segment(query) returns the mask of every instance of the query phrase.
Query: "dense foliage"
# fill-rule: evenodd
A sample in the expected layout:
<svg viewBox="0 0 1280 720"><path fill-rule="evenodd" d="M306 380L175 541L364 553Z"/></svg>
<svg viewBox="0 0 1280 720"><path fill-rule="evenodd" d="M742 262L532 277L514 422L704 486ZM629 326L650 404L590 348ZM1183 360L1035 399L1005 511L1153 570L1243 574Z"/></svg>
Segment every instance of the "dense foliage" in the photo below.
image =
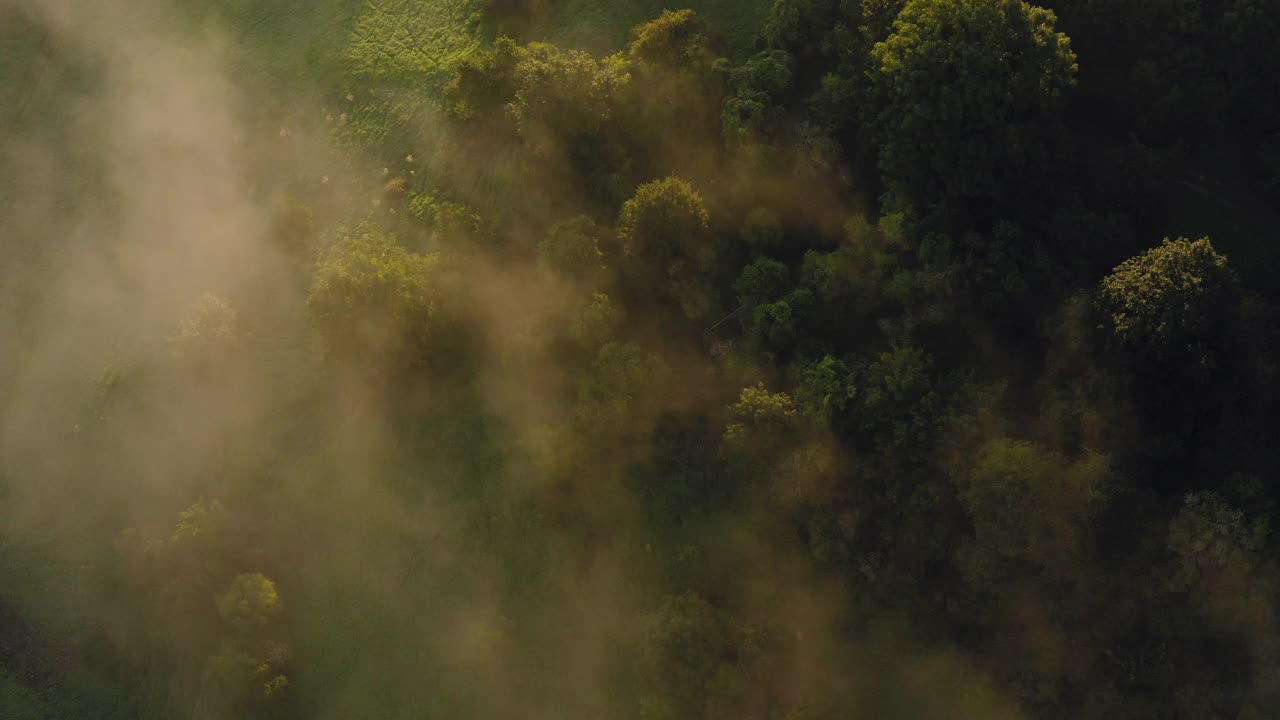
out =
<svg viewBox="0 0 1280 720"><path fill-rule="evenodd" d="M31 1L0 6L0 85L26 88L0 150L0 236L16 238L0 269L0 718L548 718L833 720L837 718L1263 718L1280 716L1280 491L1277 245L1280 216L1280 9L1252 0L779 0L677 9L581 0L416 0L298 3L180 3L159 30L136 17L75 19ZM177 50L155 40L211 35L217 50ZM112 50L112 31L152 49ZM69 120L83 106L101 111L93 123Z"/></svg>

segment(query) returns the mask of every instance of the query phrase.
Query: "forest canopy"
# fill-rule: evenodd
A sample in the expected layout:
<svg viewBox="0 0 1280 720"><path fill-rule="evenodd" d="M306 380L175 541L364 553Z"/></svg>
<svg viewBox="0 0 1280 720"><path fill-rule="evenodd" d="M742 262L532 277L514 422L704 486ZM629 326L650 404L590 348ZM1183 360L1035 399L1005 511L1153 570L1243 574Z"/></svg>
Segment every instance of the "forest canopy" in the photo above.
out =
<svg viewBox="0 0 1280 720"><path fill-rule="evenodd" d="M1280 716L1280 452L1280 241L1280 9L1260 0L404 0L117 1L0 0L0 261L0 718L326 719L369 718L688 720L1267 718Z"/></svg>

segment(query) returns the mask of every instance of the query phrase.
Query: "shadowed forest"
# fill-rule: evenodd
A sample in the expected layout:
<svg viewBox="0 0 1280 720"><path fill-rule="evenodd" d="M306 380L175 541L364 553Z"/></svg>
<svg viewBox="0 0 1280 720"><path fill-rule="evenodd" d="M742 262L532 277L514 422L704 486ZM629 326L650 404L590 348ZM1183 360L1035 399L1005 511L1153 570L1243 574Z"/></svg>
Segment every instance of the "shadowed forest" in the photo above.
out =
<svg viewBox="0 0 1280 720"><path fill-rule="evenodd" d="M1280 714L1280 315L1280 8L1274 0L552 0L0 0L0 719L139 720L923 720L1263 720Z"/></svg>

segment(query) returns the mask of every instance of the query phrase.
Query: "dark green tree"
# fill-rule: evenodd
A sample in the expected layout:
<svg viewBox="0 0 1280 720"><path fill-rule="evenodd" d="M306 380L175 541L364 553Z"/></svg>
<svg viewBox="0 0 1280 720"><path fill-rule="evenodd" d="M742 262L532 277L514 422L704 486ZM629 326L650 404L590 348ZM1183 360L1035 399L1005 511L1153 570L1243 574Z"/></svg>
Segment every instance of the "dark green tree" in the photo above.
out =
<svg viewBox="0 0 1280 720"><path fill-rule="evenodd" d="M599 244L600 230L589 216L578 216L554 225L537 247L540 263L567 278L589 280L598 277L603 269L603 256Z"/></svg>
<svg viewBox="0 0 1280 720"><path fill-rule="evenodd" d="M1225 258L1216 253L1208 237L1193 241L1181 238L1175 241L1166 240L1159 246L1124 262L1103 280L1099 292L1099 305L1114 340L1132 359L1139 372L1172 373L1174 377L1204 381L1224 366L1240 308L1241 297L1238 279Z"/></svg>
<svg viewBox="0 0 1280 720"><path fill-rule="evenodd" d="M645 289L663 300L679 307L689 319L706 319L714 311L716 303L707 280L715 259L714 237L710 228L710 219L701 196L689 182L676 176L640 185L633 197L623 205L618 221L617 229L623 252L624 270L631 278L636 290Z"/></svg>
<svg viewBox="0 0 1280 720"><path fill-rule="evenodd" d="M1092 452L1073 460L1033 443L1002 439L983 444L971 467L952 476L974 530L972 542L959 555L965 575L979 586L992 580L1034 572L1070 577L1080 571L1088 560L1090 524L1106 505L1111 471L1108 458Z"/></svg>
<svg viewBox="0 0 1280 720"><path fill-rule="evenodd" d="M1055 30L1055 14L1020 0L908 0L895 20L891 36L873 47L871 72L876 99L873 122L880 144L880 166L888 186L919 207L950 199L989 198L1043 170L1048 127L1056 115L1064 92L1075 83L1076 59L1067 37Z"/></svg>

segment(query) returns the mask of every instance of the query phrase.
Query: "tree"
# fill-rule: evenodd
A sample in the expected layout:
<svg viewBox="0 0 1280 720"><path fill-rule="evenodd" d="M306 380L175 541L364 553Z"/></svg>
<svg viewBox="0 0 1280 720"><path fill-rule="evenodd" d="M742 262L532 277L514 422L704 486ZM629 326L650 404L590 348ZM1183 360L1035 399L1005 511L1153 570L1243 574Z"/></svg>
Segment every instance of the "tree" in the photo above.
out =
<svg viewBox="0 0 1280 720"><path fill-rule="evenodd" d="M759 449L787 442L798 427L800 417L794 400L786 393L770 393L761 382L755 386L743 388L738 401L728 408L732 421L726 426L725 437L731 444L750 449Z"/></svg>
<svg viewBox="0 0 1280 720"><path fill-rule="evenodd" d="M589 369L582 373L577 383L577 404L573 412L575 429L590 436L616 437L624 435L645 424L653 415L660 400L654 390L664 379L667 370L660 356L644 351L634 343L611 342L600 348Z"/></svg>
<svg viewBox="0 0 1280 720"><path fill-rule="evenodd" d="M221 652L206 661L204 675L206 690L216 693L215 699L231 705L278 700L289 684L287 675L279 672L289 655L288 645L273 638L281 612L279 596L274 582L261 573L241 573L233 580L228 589L215 598L220 617L235 635L224 641Z"/></svg>
<svg viewBox="0 0 1280 720"><path fill-rule="evenodd" d="M786 239L785 229L776 211L766 207L758 207L747 213L743 221L741 232L743 239L752 253L762 255L771 255L783 249Z"/></svg>
<svg viewBox="0 0 1280 720"><path fill-rule="evenodd" d="M487 242L493 239L492 230L475 210L463 204L425 193L414 194L407 206L406 211L430 230L433 243L438 245L466 243Z"/></svg>
<svg viewBox="0 0 1280 720"><path fill-rule="evenodd" d="M1243 572L1253 560L1252 555L1264 549L1269 530L1266 518L1248 518L1245 513L1231 505L1216 492L1202 491L1186 495L1182 508L1170 523L1168 545L1174 566L1170 575L1170 586L1176 591L1182 592L1198 585L1212 587L1212 581L1223 575Z"/></svg>
<svg viewBox="0 0 1280 720"><path fill-rule="evenodd" d="M332 354L360 358L377 357L396 358L413 363L422 361L430 349L432 336L438 325L440 294L436 284L440 259L437 255L422 255L410 252L398 244L395 237L370 230L362 230L347 237L328 252L318 265L307 300L308 309Z"/></svg>
<svg viewBox="0 0 1280 720"><path fill-rule="evenodd" d="M719 611L694 593L666 598L661 609L645 619L646 641L640 660L641 677L646 680L652 694L644 699L644 716L655 720L683 717L700 717L704 712L708 687L722 664L728 660L733 649L732 628Z"/></svg>
<svg viewBox="0 0 1280 720"><path fill-rule="evenodd" d="M538 246L539 261L567 278L588 279L597 274L604 268L602 264L603 254L599 247L599 230L594 220L587 216L578 216L554 225Z"/></svg>
<svg viewBox="0 0 1280 720"><path fill-rule="evenodd" d="M794 74L794 61L788 53L780 50L770 50L759 53L728 73L729 94L725 101L721 116L722 131L726 141L732 143L767 140L777 136L783 127L786 115L782 104L792 87Z"/></svg>
<svg viewBox="0 0 1280 720"><path fill-rule="evenodd" d="M157 554L168 577L150 579L164 587L174 598L186 602L191 594L199 594L203 600L212 584L222 582L234 563L234 534L227 532L229 521L227 510L219 500L201 498L178 514L178 520L167 543L148 543L144 546Z"/></svg>
<svg viewBox="0 0 1280 720"><path fill-rule="evenodd" d="M677 177L668 177L641 185L636 191L635 196L624 204L619 217L618 228L625 255L634 259L659 263L674 256L697 254L705 250L710 239L709 217L701 196L687 181Z"/></svg>
<svg viewBox="0 0 1280 720"><path fill-rule="evenodd" d="M973 542L961 552L961 563L969 580L980 583L1009 573L1036 572L1071 573L1084 563L1089 522L1097 516L1107 496L1110 467L1107 456L1088 452L1073 460L1033 443L1000 438L982 445L971 467L952 476L973 528Z"/></svg>
<svg viewBox="0 0 1280 720"><path fill-rule="evenodd" d="M1054 31L1054 13L1019 0L909 0L894 21L892 35L872 48L872 80L877 100L873 123L880 141L880 165L887 184L914 205L925 206L947 199L988 198L1043 169L1045 124L1053 118L1064 91L1075 83L1076 63L1067 36Z"/></svg>
<svg viewBox="0 0 1280 720"><path fill-rule="evenodd" d="M300 199L291 195L282 195L275 198L272 205L271 224L271 237L285 253L293 257L306 257L311 248L315 233L315 219L313 210Z"/></svg>
<svg viewBox="0 0 1280 720"><path fill-rule="evenodd" d="M821 52L824 39L843 14L841 0L777 0L772 7L761 34L763 40L767 47L782 50L803 58L815 56Z"/></svg>
<svg viewBox="0 0 1280 720"><path fill-rule="evenodd" d="M227 524L227 514L224 506L217 498L210 501L203 498L180 512L170 541L176 543L199 543L209 546L216 546Z"/></svg>
<svg viewBox="0 0 1280 720"><path fill-rule="evenodd" d="M640 173L667 172L698 164L695 159L718 144L713 140L720 132L720 115L723 97L723 59L718 59L709 40L701 17L690 9L676 11L666 10L658 17L633 28L628 53L635 81L627 90L623 122L626 143ZM668 132L674 126L682 127L680 133Z"/></svg>
<svg viewBox="0 0 1280 720"><path fill-rule="evenodd" d="M175 334L167 340L172 356L181 364L200 372L214 371L225 366L231 359L241 343L238 312L225 301L209 292L198 298Z"/></svg>
<svg viewBox="0 0 1280 720"><path fill-rule="evenodd" d="M708 516L726 507L732 498L730 479L722 460L716 431L706 417L665 414L657 419L649 438L650 450L646 457L628 468L628 481L631 488L641 501L656 535L667 541L673 540L681 529L694 526Z"/></svg>
<svg viewBox="0 0 1280 720"><path fill-rule="evenodd" d="M667 597L658 611L643 619L645 635L638 666L641 689L641 716L649 720L671 720L689 718L749 717L753 709L777 703L777 698L769 698L771 674L780 671L776 666L778 638L766 629L736 622L727 612L712 605L694 592Z"/></svg>
<svg viewBox="0 0 1280 720"><path fill-rule="evenodd" d="M220 616L230 626L240 631L248 631L266 626L274 622L280 612L279 596L274 583L261 573L242 573L235 578L228 589L217 598L217 605Z"/></svg>
<svg viewBox="0 0 1280 720"><path fill-rule="evenodd" d="M800 289L779 300L757 305L747 313L743 322L745 326L744 334L747 347L776 360L784 359L804 337L802 321L814 304L812 295L807 289Z"/></svg>
<svg viewBox="0 0 1280 720"><path fill-rule="evenodd" d="M458 120L471 120L481 118L499 108L511 99L515 92L515 69L520 57L521 50L511 38L503 36L496 39L492 47L471 53L460 63L454 76L443 90L444 107L446 112Z"/></svg>
<svg viewBox="0 0 1280 720"><path fill-rule="evenodd" d="M631 41L628 47L628 55L633 62L668 68L686 67L704 70L708 69L715 58L710 46L702 19L691 9L664 10L658 18L636 26L631 31Z"/></svg>
<svg viewBox="0 0 1280 720"><path fill-rule="evenodd" d="M686 181L676 176L640 185L633 198L623 204L618 223L618 232L627 271L638 286L646 286L656 291L660 299L678 304L690 319L706 318L712 312L714 300L705 278L712 269L714 258L713 236L709 224L709 216L700 194Z"/></svg>
<svg viewBox="0 0 1280 720"><path fill-rule="evenodd" d="M734 289L742 306L750 308L773 301L785 295L791 288L792 284L789 270L784 263L763 256L747 266L734 284Z"/></svg>
<svg viewBox="0 0 1280 720"><path fill-rule="evenodd" d="M806 418L826 424L831 421L835 413L844 411L856 394L856 386L853 382L852 372L846 363L830 355L826 356L802 368L796 394L798 409Z"/></svg>
<svg viewBox="0 0 1280 720"><path fill-rule="evenodd" d="M514 93L506 108L523 148L539 166L540 182L551 190L567 184L601 206L612 205L621 197L630 158L626 153L627 133L619 126L624 92L631 83L631 66L621 53L599 58L581 50L564 50L547 43L536 42L519 49L512 77Z"/></svg>
<svg viewBox="0 0 1280 720"><path fill-rule="evenodd" d="M810 291L817 301L807 325L812 335L820 336L836 347L851 349L862 344L869 333L879 333L875 322L897 311L895 305L909 306L920 302L919 290L899 256L904 247L887 217L878 228L860 219L851 219L845 226L845 237L837 249L830 252L811 250L805 253L798 273L800 286Z"/></svg>
<svg viewBox="0 0 1280 720"><path fill-rule="evenodd" d="M600 135L614 113L619 91L629 83L630 75L626 60L619 54L598 60L586 52L574 50L562 50L548 43L532 43L520 50L514 72L515 95L507 107L519 133L535 153L544 155L558 149L560 138L580 142Z"/></svg>
<svg viewBox="0 0 1280 720"><path fill-rule="evenodd" d="M933 358L917 348L903 347L883 353L854 371L854 382L847 386L847 415L840 424L846 432L852 432L857 440L878 451L893 464L908 462L917 463L928 458L920 457L934 446L944 407L944 401L936 381L931 375Z"/></svg>
<svg viewBox="0 0 1280 720"><path fill-rule="evenodd" d="M1165 240L1161 245L1124 262L1102 281L1098 301L1114 340L1132 359L1135 366L1145 372L1170 373L1174 376L1204 381L1224 364L1241 300L1238 280L1225 258L1214 251L1208 237L1193 241L1183 238L1173 241Z"/></svg>
<svg viewBox="0 0 1280 720"><path fill-rule="evenodd" d="M624 314L613 302L608 294L596 292L579 305L570 322L569 333L571 338L584 347L593 348L601 346L611 338L623 322Z"/></svg>

